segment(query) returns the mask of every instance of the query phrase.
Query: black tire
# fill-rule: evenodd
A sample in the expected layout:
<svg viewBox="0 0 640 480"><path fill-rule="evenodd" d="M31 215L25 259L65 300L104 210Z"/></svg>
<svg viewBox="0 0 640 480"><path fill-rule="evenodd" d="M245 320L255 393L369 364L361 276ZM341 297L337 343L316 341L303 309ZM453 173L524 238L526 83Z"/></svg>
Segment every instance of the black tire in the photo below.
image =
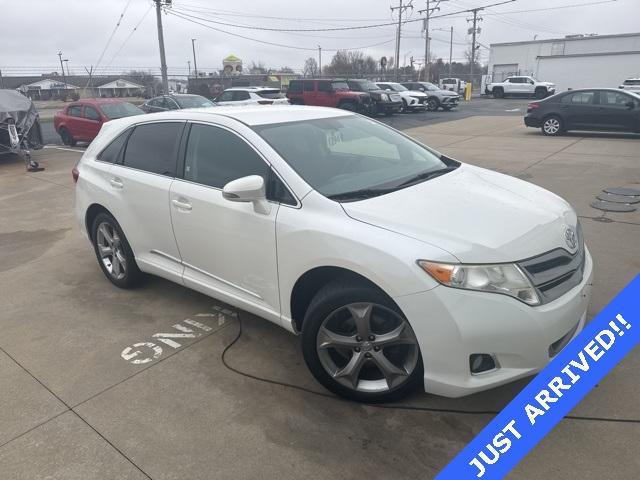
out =
<svg viewBox="0 0 640 480"><path fill-rule="evenodd" d="M143 278L143 274L137 266L133 252L121 228L118 223L110 214L105 213L101 213L96 216L93 222L91 229L91 237L96 257L101 268L106 277L115 285L120 288L126 289L135 287L140 283ZM105 260L100 250L101 246L108 246L101 242L101 236L98 231L102 225L108 226L107 229L118 234L117 245L111 244L111 249L116 251L120 262L114 262L107 257ZM124 264L123 272L120 275L120 271L116 274L113 266L115 263ZM111 272L106 263L112 263Z"/></svg>
<svg viewBox="0 0 640 480"><path fill-rule="evenodd" d="M539 88L535 90L535 98L540 99L541 99L545 98L548 94L546 88Z"/></svg>
<svg viewBox="0 0 640 480"><path fill-rule="evenodd" d="M437 110L440 105L440 104L439 100L435 97L429 97L427 100L427 110L430 111L437 111Z"/></svg>
<svg viewBox="0 0 640 480"><path fill-rule="evenodd" d="M407 113L409 112L409 108L407 103L405 99L403 97L402 101L402 105L400 111L400 113Z"/></svg>
<svg viewBox="0 0 640 480"><path fill-rule="evenodd" d="M556 115L551 115L544 118L541 126L541 130L544 135L551 136L556 136L560 135L565 132L565 127L562 118Z"/></svg>
<svg viewBox="0 0 640 480"><path fill-rule="evenodd" d="M494 98L504 98L504 91L502 88L496 87L495 87L492 92Z"/></svg>
<svg viewBox="0 0 640 480"><path fill-rule="evenodd" d="M402 367L408 375L400 378L402 382L389 389L389 381L384 381L384 391L365 391L343 385L331 375L323 365L317 346L319 332L324 323L333 317L336 312L343 311L347 305L362 303L376 304L377 311L401 318L409 328L410 335L414 335L405 317L392 300L382 292L370 286L352 281L339 280L331 283L319 290L311 302L305 315L302 330L302 348L305 361L312 374L327 389L343 397L359 402L374 403L394 401L403 397L423 382L423 367L418 345L410 346L412 358L412 371L408 372L406 368ZM363 367L357 371L368 373L376 371L378 363L368 352L372 348L379 348L373 355L380 355L388 347L373 347L369 345L359 350L354 350L369 357L363 361L369 370L368 372ZM342 358L343 362L350 363L351 359ZM354 356L357 355L348 348L347 352ZM360 372L356 381L360 385ZM391 361L385 353L385 360ZM366 344L375 344L375 340Z"/></svg>
<svg viewBox="0 0 640 480"><path fill-rule="evenodd" d="M59 134L64 145L70 146L72 147L76 146L77 142L70 133L65 127L61 127L59 131Z"/></svg>

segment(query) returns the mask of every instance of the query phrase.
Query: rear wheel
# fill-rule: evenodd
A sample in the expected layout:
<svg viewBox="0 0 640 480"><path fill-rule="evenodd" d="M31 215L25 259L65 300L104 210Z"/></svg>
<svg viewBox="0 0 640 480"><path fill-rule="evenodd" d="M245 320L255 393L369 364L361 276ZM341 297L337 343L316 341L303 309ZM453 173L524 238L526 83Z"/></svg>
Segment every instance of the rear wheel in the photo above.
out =
<svg viewBox="0 0 640 480"><path fill-rule="evenodd" d="M503 98L504 96L504 92L502 88L495 87L497 88L494 88L492 93L494 98Z"/></svg>
<svg viewBox="0 0 640 480"><path fill-rule="evenodd" d="M535 98L540 99L542 99L546 97L547 95L547 90L544 88L537 88L535 92Z"/></svg>
<svg viewBox="0 0 640 480"><path fill-rule="evenodd" d="M305 360L311 372L319 382L332 392L353 400L370 403L391 401L403 397L421 381L423 372L417 339L409 323L393 302L381 292L371 287L340 281L327 285L318 292L310 304L304 319L302 335L302 347Z"/></svg>
<svg viewBox="0 0 640 480"><path fill-rule="evenodd" d="M106 213L99 213L94 220L91 233L95 252L102 271L113 284L121 288L132 288L142 280L142 273L136 264L134 255L123 232L117 221L110 215Z"/></svg>
<svg viewBox="0 0 640 480"><path fill-rule="evenodd" d="M564 130L563 120L559 117L554 115L548 117L544 119L541 128L543 135L553 136L560 135Z"/></svg>
<svg viewBox="0 0 640 480"><path fill-rule="evenodd" d="M59 131L59 134L64 145L71 146L71 147L75 146L77 142L70 133L65 127L61 127Z"/></svg>

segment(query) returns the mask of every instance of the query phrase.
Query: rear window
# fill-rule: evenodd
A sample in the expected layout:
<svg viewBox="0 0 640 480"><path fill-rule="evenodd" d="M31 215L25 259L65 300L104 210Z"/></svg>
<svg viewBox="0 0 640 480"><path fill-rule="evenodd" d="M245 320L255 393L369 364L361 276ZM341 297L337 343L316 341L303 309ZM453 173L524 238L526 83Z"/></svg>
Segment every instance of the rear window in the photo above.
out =
<svg viewBox="0 0 640 480"><path fill-rule="evenodd" d="M144 114L144 111L132 104L127 102L120 103L110 103L102 104L101 108L104 114L110 119L115 119L130 116Z"/></svg>
<svg viewBox="0 0 640 480"><path fill-rule="evenodd" d="M264 98L271 99L275 99L284 98L284 94L279 90L275 89L271 90L266 90L256 91L255 93L261 97Z"/></svg>
<svg viewBox="0 0 640 480"><path fill-rule="evenodd" d="M98 160L109 163L115 163L118 159L121 150L131 130L127 130L114 139L97 157Z"/></svg>
<svg viewBox="0 0 640 480"><path fill-rule="evenodd" d="M174 177L176 169L178 144L184 124L175 122L166 122L141 125L137 126L130 136L126 146L123 163L125 166L149 172Z"/></svg>

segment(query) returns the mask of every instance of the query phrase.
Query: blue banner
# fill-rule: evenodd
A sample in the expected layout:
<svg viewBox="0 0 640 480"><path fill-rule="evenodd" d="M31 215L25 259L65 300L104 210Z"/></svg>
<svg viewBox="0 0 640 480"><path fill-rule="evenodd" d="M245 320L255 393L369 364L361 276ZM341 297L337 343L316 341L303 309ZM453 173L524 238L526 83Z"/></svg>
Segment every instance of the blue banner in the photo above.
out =
<svg viewBox="0 0 640 480"><path fill-rule="evenodd" d="M584 330L563 349L482 431L436 478L436 480L501 479L604 377L640 341L640 274L624 289L586 326Z"/></svg>

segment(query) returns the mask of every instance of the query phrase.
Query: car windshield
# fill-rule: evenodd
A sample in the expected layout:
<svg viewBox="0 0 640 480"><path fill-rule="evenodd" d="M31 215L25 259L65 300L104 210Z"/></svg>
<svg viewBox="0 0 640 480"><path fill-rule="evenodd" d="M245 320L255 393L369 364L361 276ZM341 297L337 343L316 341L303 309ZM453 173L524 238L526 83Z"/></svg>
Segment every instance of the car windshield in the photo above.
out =
<svg viewBox="0 0 640 480"><path fill-rule="evenodd" d="M130 103L126 102L122 102L120 103L107 103L100 105L100 108L103 112L110 120L115 119L136 115L144 114L145 112L136 106Z"/></svg>
<svg viewBox="0 0 640 480"><path fill-rule="evenodd" d="M408 89L402 85L401 84L391 83L389 84L387 84L390 88L397 92L408 91Z"/></svg>
<svg viewBox="0 0 640 480"><path fill-rule="evenodd" d="M431 83L427 82L423 82L422 84L425 88L428 91L432 91L439 90L439 88L435 85Z"/></svg>
<svg viewBox="0 0 640 480"><path fill-rule="evenodd" d="M271 89L269 90L257 90L256 93L259 96L263 98L271 99L275 99L284 98L285 96L280 90L276 89Z"/></svg>
<svg viewBox="0 0 640 480"><path fill-rule="evenodd" d="M331 83L333 90L349 90L349 87L347 83L343 81L336 81Z"/></svg>
<svg viewBox="0 0 640 480"><path fill-rule="evenodd" d="M254 130L277 151L298 174L311 186L326 197L341 201L357 200L379 195L415 184L458 167L458 163L443 157L390 128L368 118L357 116L342 116L338 117L254 126Z"/></svg>
<svg viewBox="0 0 640 480"><path fill-rule="evenodd" d="M173 97L177 102L181 108L189 108L210 107L214 106L213 102L200 95L193 95L189 96L179 96Z"/></svg>

